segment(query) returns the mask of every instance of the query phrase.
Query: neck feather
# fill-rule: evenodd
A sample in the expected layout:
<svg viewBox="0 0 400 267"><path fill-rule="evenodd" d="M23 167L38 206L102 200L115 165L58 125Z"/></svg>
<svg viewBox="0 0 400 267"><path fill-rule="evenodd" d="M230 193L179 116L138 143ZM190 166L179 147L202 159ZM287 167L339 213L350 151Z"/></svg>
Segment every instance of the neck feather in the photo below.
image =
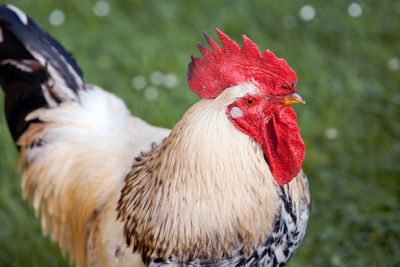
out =
<svg viewBox="0 0 400 267"><path fill-rule="evenodd" d="M140 250L149 261L157 252L166 257L174 255L184 261L189 258L203 257L212 258L219 258L243 247L255 249L264 241L272 229L275 217L279 211L279 200L275 182L265 161L262 150L252 138L238 131L226 117L225 108L221 108L214 100L201 100L185 113L164 143L154 151L140 158L126 179L126 184L122 192L119 207L119 215L125 223L125 232L128 243Z"/></svg>

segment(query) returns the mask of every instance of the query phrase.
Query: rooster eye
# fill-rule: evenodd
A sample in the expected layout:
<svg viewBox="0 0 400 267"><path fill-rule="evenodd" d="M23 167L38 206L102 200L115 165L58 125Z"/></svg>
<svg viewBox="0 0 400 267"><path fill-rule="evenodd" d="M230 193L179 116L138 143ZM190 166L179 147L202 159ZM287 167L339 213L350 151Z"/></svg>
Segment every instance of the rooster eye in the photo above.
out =
<svg viewBox="0 0 400 267"><path fill-rule="evenodd" d="M244 101L247 106L252 106L256 103L256 99L255 99L251 97L247 98L244 100Z"/></svg>

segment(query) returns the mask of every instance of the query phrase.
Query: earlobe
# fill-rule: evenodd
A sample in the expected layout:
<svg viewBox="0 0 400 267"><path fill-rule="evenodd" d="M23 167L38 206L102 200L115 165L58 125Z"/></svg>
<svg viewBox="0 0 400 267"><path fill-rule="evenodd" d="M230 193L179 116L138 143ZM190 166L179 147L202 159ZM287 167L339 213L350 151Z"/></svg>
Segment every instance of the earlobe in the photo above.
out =
<svg viewBox="0 0 400 267"><path fill-rule="evenodd" d="M241 117L243 117L243 112L240 108L235 106L236 107L233 107L230 111L230 116L234 119Z"/></svg>

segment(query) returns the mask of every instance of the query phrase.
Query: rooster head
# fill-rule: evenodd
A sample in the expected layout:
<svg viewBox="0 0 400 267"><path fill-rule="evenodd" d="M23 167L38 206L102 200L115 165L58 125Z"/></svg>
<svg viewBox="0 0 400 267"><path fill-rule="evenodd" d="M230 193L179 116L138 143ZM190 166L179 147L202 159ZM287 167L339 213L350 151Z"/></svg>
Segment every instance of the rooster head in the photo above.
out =
<svg viewBox="0 0 400 267"><path fill-rule="evenodd" d="M226 105L226 113L227 117L237 129L251 137L260 145L275 181L280 185L288 183L300 172L305 153L305 148L298 126L295 111L288 105L298 103L305 103L304 99L296 91L297 78L295 73L288 65L285 60L276 57L269 49L262 54L256 44L243 34L243 44L242 48L221 31L215 29L221 41L223 49L209 36L205 33L205 37L212 51L199 43L198 45L203 58L192 56L192 60L189 64L188 81L190 88L202 98L209 99L217 98L225 89L238 86L245 89L239 95Z"/></svg>

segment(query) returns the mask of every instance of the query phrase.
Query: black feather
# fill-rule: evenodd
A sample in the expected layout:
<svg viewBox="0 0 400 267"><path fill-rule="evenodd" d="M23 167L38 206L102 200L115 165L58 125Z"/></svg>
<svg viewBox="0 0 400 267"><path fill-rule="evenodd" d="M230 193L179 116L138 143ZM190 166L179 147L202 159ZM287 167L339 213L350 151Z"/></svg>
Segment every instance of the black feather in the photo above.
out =
<svg viewBox="0 0 400 267"><path fill-rule="evenodd" d="M20 136L32 122L38 122L38 120L29 121L25 121L26 115L39 108L58 104L63 101L68 100L65 96L75 95L75 100L79 99L78 94L79 90L85 89L85 85L83 81L82 73L71 54L64 49L59 43L48 34L37 24L14 6L8 5L0 5L0 84L5 94L5 107L8 124L12 135L16 142ZM45 90L47 93L47 99L45 95ZM66 92L68 90L74 93Z"/></svg>
<svg viewBox="0 0 400 267"><path fill-rule="evenodd" d="M26 121L25 118L29 113L37 109L48 105L42 93L41 85L47 78L43 69L33 73L29 73L19 70L10 64L0 65L0 83L6 93L5 102L6 115L9 128L14 140L17 141L21 134L22 134L32 121Z"/></svg>
<svg viewBox="0 0 400 267"><path fill-rule="evenodd" d="M27 16L27 24L24 24L13 10L8 7L10 5L0 5L0 27L9 30L16 38L19 42L32 57L36 57L34 53L40 54L48 64L53 66L58 73L64 80L67 87L75 91L84 88L83 77L82 71L80 69L77 65L73 56L62 47L59 42L58 42L48 34L36 23ZM9 58L9 55L3 53L8 51L2 51L0 54L0 58ZM24 58L16 54L16 58ZM40 61L37 57L36 60Z"/></svg>

